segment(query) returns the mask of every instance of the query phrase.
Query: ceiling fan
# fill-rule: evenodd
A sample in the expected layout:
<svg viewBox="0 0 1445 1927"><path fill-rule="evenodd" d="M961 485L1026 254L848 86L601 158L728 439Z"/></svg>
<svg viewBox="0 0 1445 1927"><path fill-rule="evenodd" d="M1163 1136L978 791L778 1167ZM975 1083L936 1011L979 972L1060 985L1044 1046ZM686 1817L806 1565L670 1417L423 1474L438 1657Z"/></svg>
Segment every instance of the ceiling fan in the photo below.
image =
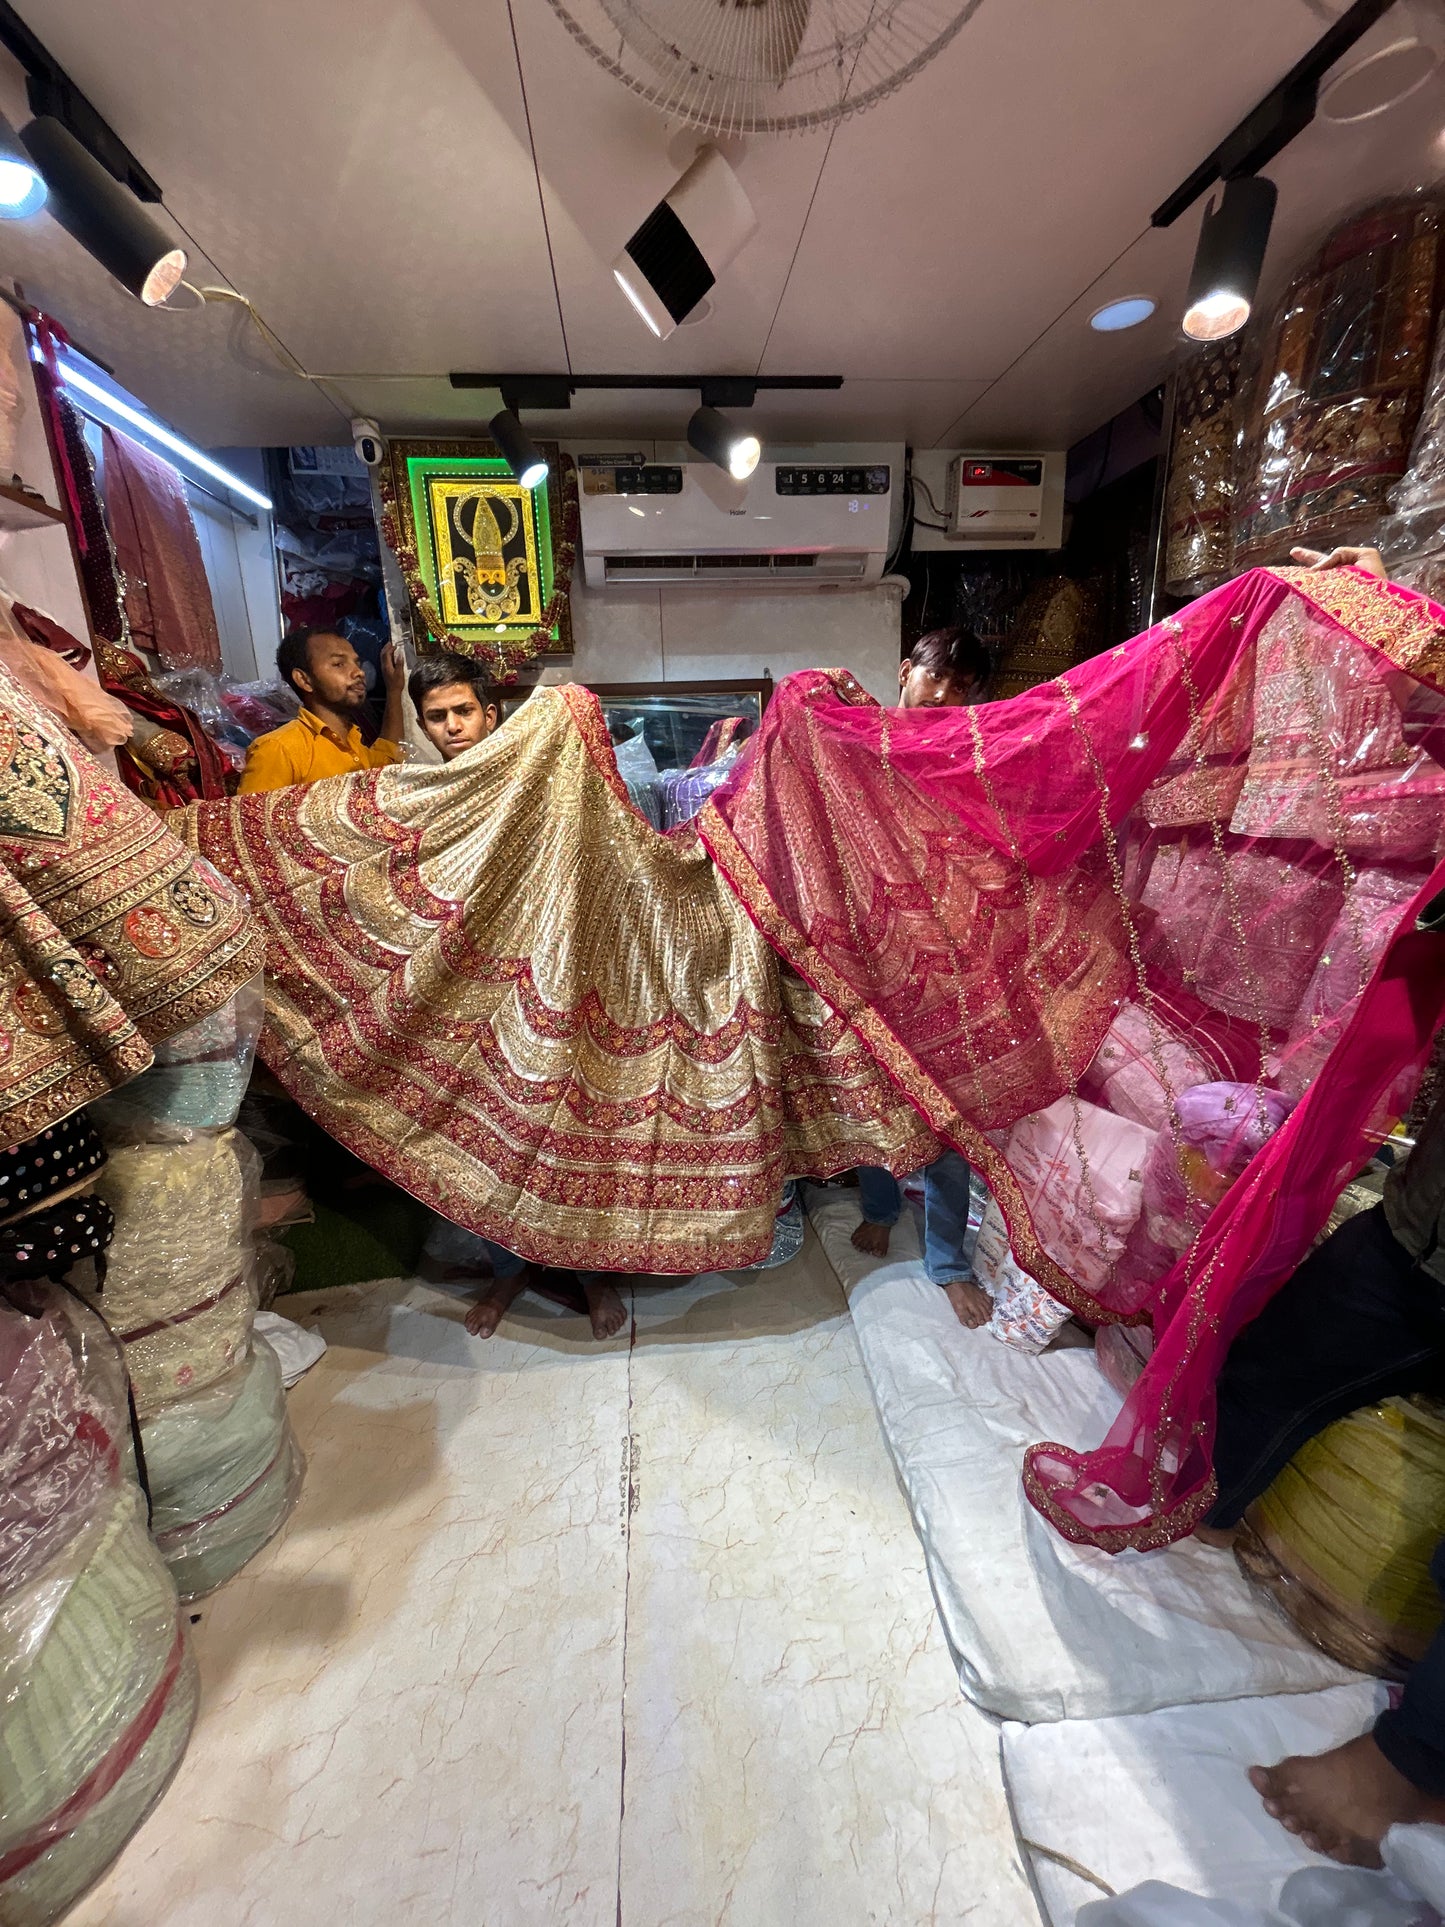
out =
<svg viewBox="0 0 1445 1927"><path fill-rule="evenodd" d="M906 83L952 40L982 4L982 0L549 0L572 35L602 68L673 120L723 137L821 128L870 107Z"/></svg>

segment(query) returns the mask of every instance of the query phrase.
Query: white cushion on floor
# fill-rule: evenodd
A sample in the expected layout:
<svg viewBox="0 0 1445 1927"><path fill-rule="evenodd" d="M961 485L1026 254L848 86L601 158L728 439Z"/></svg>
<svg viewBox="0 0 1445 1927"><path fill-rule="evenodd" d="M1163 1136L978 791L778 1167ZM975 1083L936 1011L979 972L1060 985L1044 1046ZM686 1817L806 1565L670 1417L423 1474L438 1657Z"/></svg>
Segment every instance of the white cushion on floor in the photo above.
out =
<svg viewBox="0 0 1445 1927"><path fill-rule="evenodd" d="M1020 1478L1025 1448L1042 1439L1086 1447L1101 1441L1119 1404L1087 1349L1030 1356L962 1327L921 1266L917 1231L908 1213L894 1229L889 1258L881 1263L855 1251L849 1239L860 1218L855 1193L812 1189L808 1202L823 1246L844 1285L882 1424L922 1539L938 1604L966 1694L996 1715L1026 1721L1089 1718L1169 1705L1320 1688L1356 1677L1312 1648L1245 1582L1230 1557L1190 1541L1161 1553L1113 1556L1067 1543L1027 1504Z"/></svg>
<svg viewBox="0 0 1445 1927"><path fill-rule="evenodd" d="M1048 1927L1072 1927L1078 1907L1099 1897L1100 1889L1033 1848L1041 1847L1080 1866L1120 1893L1155 1879L1208 1898L1273 1905L1286 1878L1303 1867L1329 1867L1268 1815L1246 1776L1250 1764L1271 1764L1290 1754L1322 1752L1365 1730L1385 1704L1386 1689L1372 1681L1317 1692L1166 1709L1143 1715L1003 1727L1004 1778Z"/></svg>

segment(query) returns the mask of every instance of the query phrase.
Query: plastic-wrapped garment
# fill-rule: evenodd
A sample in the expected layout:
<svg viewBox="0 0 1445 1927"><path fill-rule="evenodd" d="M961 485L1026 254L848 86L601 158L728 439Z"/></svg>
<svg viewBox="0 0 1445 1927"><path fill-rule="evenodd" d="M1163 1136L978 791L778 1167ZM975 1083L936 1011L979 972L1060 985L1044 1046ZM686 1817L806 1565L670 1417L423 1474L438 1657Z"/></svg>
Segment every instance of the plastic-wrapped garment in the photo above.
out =
<svg viewBox="0 0 1445 1927"><path fill-rule="evenodd" d="M1222 582L1230 572L1232 539L1231 521L1235 489L1236 396L1241 366L1238 337L1192 354L1176 377L1173 436L1165 494L1165 585L1170 595L1195 596Z"/></svg>
<svg viewBox="0 0 1445 1927"><path fill-rule="evenodd" d="M1440 206L1417 198L1384 204L1351 218L1336 229L1284 296L1269 335L1245 433L1243 480L1236 500L1234 565L1284 561L1294 543L1324 549L1371 534L1406 466L1426 387L1445 262Z"/></svg>
<svg viewBox="0 0 1445 1927"><path fill-rule="evenodd" d="M138 1410L144 1419L166 1400L198 1391L231 1371L244 1354L256 1305L256 1258L251 1232L260 1159L240 1132L229 1130L166 1143L114 1144L99 1187L117 1218L104 1289L93 1301L124 1348Z"/></svg>
<svg viewBox="0 0 1445 1927"><path fill-rule="evenodd" d="M711 795L730 774L737 754L735 750L714 763L701 767L667 771L661 779L663 830L670 830L688 822L698 813Z"/></svg>
<svg viewBox="0 0 1445 1927"><path fill-rule="evenodd" d="M98 1322L55 1286L42 1287L38 1316L29 1316L0 1301L0 1600L31 1581L112 1498L119 1479L126 1436L126 1392L118 1353Z"/></svg>
<svg viewBox="0 0 1445 1927"><path fill-rule="evenodd" d="M1096 1056L1080 1081L1082 1090L1116 1113L1158 1132L1169 1123L1171 1108L1183 1090L1210 1081L1214 1075L1200 1051L1180 1038L1155 1014L1154 1023L1137 1003L1125 1002L1120 1008Z"/></svg>
<svg viewBox="0 0 1445 1927"><path fill-rule="evenodd" d="M1120 1264L1120 1272L1138 1282L1140 1305L1148 1299L1145 1286L1161 1277L1190 1246L1207 1217L1242 1172L1249 1159L1273 1135L1292 1109L1292 1099L1266 1087L1225 1081L1198 1085L1178 1098L1178 1134L1160 1132L1142 1166L1142 1209Z"/></svg>
<svg viewBox="0 0 1445 1927"><path fill-rule="evenodd" d="M260 1343L227 1376L193 1396L171 1402L147 1421L141 1432L152 1498L152 1534L184 1601L202 1597L231 1577L282 1527L300 1489L304 1463L288 1424L281 1363L271 1346Z"/></svg>
<svg viewBox="0 0 1445 1927"><path fill-rule="evenodd" d="M1338 1420L1305 1444L1246 1515L1247 1529L1236 1548L1244 1572L1268 1590L1303 1633L1341 1663L1387 1677L1402 1678L1441 1625L1442 1603L1429 1571L1445 1517L1445 1404L1422 1397L1387 1401Z"/></svg>
<svg viewBox="0 0 1445 1927"><path fill-rule="evenodd" d="M231 723L249 740L284 725L299 713L299 703L288 685L275 680L242 683L223 676L219 683L221 703Z"/></svg>
<svg viewBox="0 0 1445 1927"><path fill-rule="evenodd" d="M159 1797L183 1754L195 1711L197 1678L173 1584L149 1538L139 1492L127 1483L28 1585L0 1600L0 1918L7 1927L49 1927L105 1869Z"/></svg>
<svg viewBox="0 0 1445 1927"><path fill-rule="evenodd" d="M1039 1241L1055 1262L1086 1283L1102 1279L1119 1259L1140 1212L1143 1193L1140 1179L1156 1135L1145 1127L1092 1104L1063 1097L1045 1109L1021 1119L1009 1136L1007 1156L1024 1196Z"/></svg>
<svg viewBox="0 0 1445 1927"><path fill-rule="evenodd" d="M1034 1355L1044 1351L1070 1316L1069 1311L1018 1265L1009 1247L1007 1231L998 1202L990 1198L983 1215L974 1251L975 1278L994 1300L994 1310L988 1326L989 1333L1002 1342Z"/></svg>
<svg viewBox="0 0 1445 1927"><path fill-rule="evenodd" d="M258 974L227 1005L156 1047L154 1067L97 1105L94 1110L106 1129L130 1135L166 1136L176 1132L223 1128L235 1123L248 1084L264 1014L262 979Z"/></svg>
<svg viewBox="0 0 1445 1927"><path fill-rule="evenodd" d="M1286 1041L1270 1065L1281 1088L1295 1096L1302 1093L1319 1070L1352 1017L1373 970L1373 960L1400 923L1419 886L1419 872L1359 869L1290 1024Z"/></svg>

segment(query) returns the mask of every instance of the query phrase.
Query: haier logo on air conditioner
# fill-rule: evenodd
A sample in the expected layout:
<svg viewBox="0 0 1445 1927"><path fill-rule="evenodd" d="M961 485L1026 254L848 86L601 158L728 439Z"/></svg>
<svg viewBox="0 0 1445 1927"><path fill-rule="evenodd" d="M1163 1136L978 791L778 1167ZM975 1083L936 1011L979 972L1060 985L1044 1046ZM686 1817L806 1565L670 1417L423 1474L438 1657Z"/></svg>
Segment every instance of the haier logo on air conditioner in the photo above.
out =
<svg viewBox="0 0 1445 1927"><path fill-rule="evenodd" d="M728 589L766 586L788 588L865 584L881 579L893 541L891 526L903 472L904 448L889 444L870 450L866 459L852 459L853 451L813 450L805 461L763 463L742 483L710 463L654 463L583 460L579 466L582 551L585 578L592 586L689 585Z"/></svg>

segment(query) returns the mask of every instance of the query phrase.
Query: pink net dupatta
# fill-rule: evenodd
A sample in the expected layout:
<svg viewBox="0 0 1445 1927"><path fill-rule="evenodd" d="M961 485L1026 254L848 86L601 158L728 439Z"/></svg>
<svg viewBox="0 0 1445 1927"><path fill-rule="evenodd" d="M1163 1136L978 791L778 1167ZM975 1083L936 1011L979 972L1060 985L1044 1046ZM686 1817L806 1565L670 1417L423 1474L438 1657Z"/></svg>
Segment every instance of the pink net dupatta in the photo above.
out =
<svg viewBox="0 0 1445 1927"><path fill-rule="evenodd" d="M1025 1473L1030 1498L1067 1536L1115 1550L1161 1544L1191 1529L1212 1501L1213 1383L1230 1339L1301 1260L1343 1186L1406 1106L1445 1003L1445 943L1414 933L1415 918L1445 878L1445 615L1433 603L1355 572L1254 571L1130 642L1016 699L973 709L882 711L845 675L807 674L782 683L748 752L698 820L703 841L768 939L847 1021L938 1136L958 1146L985 1175L1006 1217L1015 1256L1057 1297L1092 1323L1153 1324L1155 1349L1103 1446L1035 1446Z"/></svg>

